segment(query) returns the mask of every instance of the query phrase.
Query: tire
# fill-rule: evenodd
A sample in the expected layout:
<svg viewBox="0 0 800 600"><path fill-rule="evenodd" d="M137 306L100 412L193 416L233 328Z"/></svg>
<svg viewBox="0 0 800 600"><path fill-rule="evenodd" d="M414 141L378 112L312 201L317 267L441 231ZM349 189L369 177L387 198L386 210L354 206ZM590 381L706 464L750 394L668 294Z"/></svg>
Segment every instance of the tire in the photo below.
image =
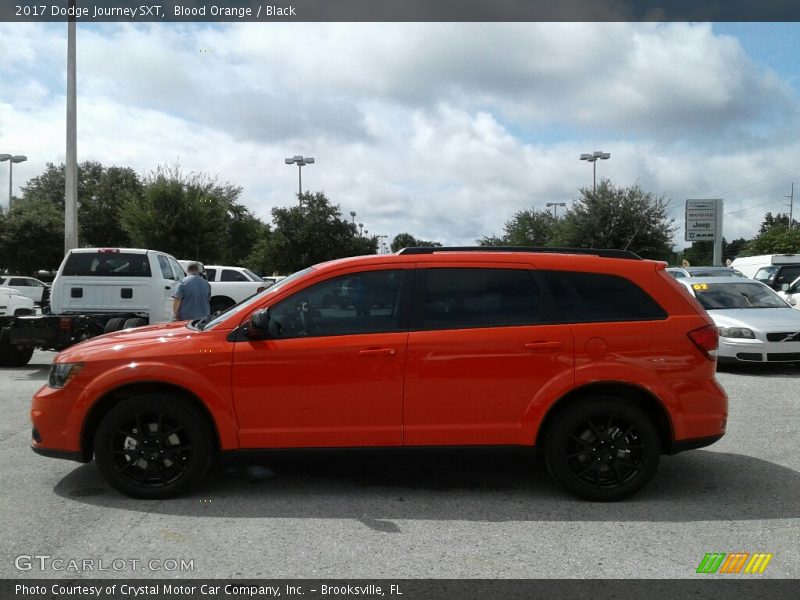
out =
<svg viewBox="0 0 800 600"><path fill-rule="evenodd" d="M212 431L203 415L189 403L179 398L163 394L148 394L127 399L114 407L101 421L94 439L94 456L101 474L114 488L131 497L147 499L158 499L174 497L184 492L199 481L208 471L213 455Z"/></svg>
<svg viewBox="0 0 800 600"><path fill-rule="evenodd" d="M146 319L142 318L130 318L125 321L122 329L129 329L146 326L148 323Z"/></svg>
<svg viewBox="0 0 800 600"><path fill-rule="evenodd" d="M545 440L544 456L549 473L559 484L578 497L593 501L615 501L629 498L645 486L655 473L661 453L661 442L658 432L648 416L634 404L613 397L601 396L578 401L559 414L549 428Z"/></svg>
<svg viewBox="0 0 800 600"><path fill-rule="evenodd" d="M121 330L124 326L126 322L125 318L116 317L110 319L107 321L104 329L104 333L108 333L115 332Z"/></svg>
<svg viewBox="0 0 800 600"><path fill-rule="evenodd" d="M0 366L7 367L21 367L27 365L31 358L34 350L31 348L27 348L9 344L9 334L7 330L0 330Z"/></svg>

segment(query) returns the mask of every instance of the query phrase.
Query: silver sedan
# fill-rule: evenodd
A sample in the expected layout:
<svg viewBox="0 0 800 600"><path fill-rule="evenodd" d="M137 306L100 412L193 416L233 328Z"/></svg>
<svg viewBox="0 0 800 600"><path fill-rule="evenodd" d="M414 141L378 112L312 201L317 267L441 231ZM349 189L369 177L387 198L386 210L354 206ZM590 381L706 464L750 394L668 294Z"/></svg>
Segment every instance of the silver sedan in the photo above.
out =
<svg viewBox="0 0 800 600"><path fill-rule="evenodd" d="M718 328L720 339L718 354L721 363L800 363L800 311L793 310L787 302L767 286L757 281L722 277L710 277L679 280L706 310Z"/></svg>

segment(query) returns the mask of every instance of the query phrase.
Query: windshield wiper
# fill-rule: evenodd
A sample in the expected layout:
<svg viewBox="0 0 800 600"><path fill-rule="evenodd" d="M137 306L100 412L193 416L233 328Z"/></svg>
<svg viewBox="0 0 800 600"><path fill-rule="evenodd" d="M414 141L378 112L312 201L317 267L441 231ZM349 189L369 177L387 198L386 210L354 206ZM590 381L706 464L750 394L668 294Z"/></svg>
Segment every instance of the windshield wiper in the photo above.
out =
<svg viewBox="0 0 800 600"><path fill-rule="evenodd" d="M202 318L192 322L191 324L199 330L203 330L204 327L212 318L210 314L209 316Z"/></svg>

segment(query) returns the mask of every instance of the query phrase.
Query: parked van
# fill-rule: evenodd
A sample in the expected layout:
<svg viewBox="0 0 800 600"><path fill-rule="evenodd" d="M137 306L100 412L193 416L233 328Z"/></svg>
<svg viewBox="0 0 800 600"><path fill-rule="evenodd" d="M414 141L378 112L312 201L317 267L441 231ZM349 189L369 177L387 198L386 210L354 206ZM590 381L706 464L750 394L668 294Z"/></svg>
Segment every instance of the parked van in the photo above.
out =
<svg viewBox="0 0 800 600"><path fill-rule="evenodd" d="M738 270L748 277L758 280L778 291L783 284L789 284L800 275L800 254L772 254L737 258L732 262L731 267Z"/></svg>

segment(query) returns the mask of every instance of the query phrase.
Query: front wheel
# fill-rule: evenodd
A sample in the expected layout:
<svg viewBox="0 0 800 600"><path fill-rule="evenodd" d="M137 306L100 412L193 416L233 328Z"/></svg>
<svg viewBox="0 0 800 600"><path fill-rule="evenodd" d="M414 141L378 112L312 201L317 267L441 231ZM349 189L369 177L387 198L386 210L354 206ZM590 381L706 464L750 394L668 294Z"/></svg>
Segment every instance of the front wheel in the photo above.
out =
<svg viewBox="0 0 800 600"><path fill-rule="evenodd" d="M213 448L211 429L199 411L186 401L169 395L151 394L127 399L114 407L101 421L94 442L94 454L100 472L112 486L127 495L138 498L157 499L173 497L185 491L205 475L211 463Z"/></svg>
<svg viewBox="0 0 800 600"><path fill-rule="evenodd" d="M572 405L556 417L546 437L544 454L547 467L552 477L566 489L581 498L593 501L616 501L632 496L648 483L656 471L661 451L659 434L648 416L634 404L611 397L586 398Z"/></svg>

